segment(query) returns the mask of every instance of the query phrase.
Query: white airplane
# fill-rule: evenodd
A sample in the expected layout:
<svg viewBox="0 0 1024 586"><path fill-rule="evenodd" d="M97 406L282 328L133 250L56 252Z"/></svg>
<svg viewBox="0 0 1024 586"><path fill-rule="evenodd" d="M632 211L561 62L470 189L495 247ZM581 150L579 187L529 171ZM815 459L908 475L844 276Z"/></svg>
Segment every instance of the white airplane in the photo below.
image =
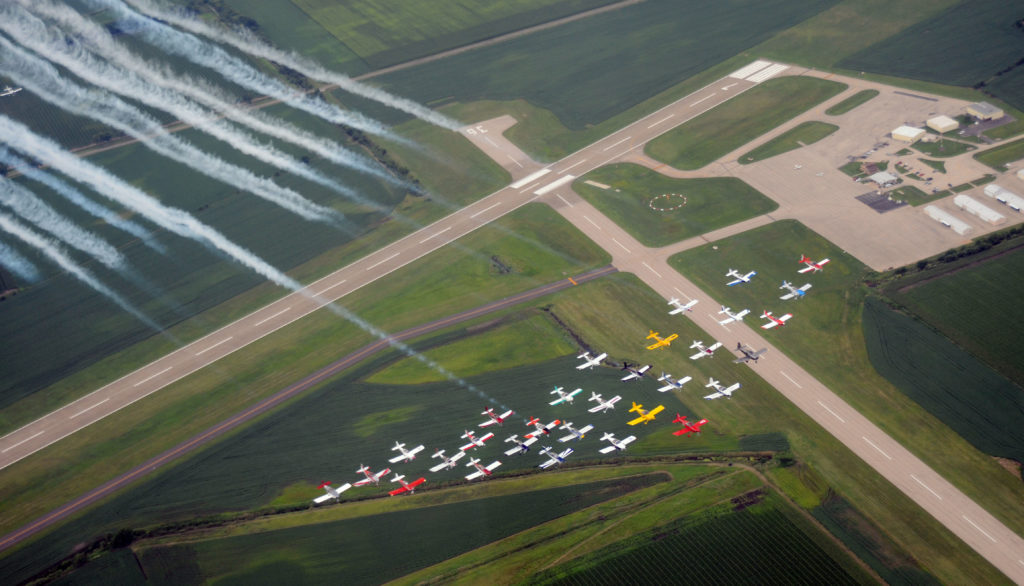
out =
<svg viewBox="0 0 1024 586"><path fill-rule="evenodd" d="M579 370L589 369L595 366L600 365L601 361L607 357L607 353L602 353L595 357L591 358L589 352L585 352L577 357L578 358L584 360L584 363L577 366L576 369Z"/></svg>
<svg viewBox="0 0 1024 586"><path fill-rule="evenodd" d="M480 424L479 427L487 427L496 424L500 426L508 417L514 413L512 410L508 410L504 413L500 415L497 415L492 408L488 407L480 414L489 416L489 419Z"/></svg>
<svg viewBox="0 0 1024 586"><path fill-rule="evenodd" d="M693 378L689 376L686 376L681 379L676 379L670 374L662 373L662 376L657 379L660 382L665 382L665 385L657 389L660 392L667 392L674 389L681 389L684 384Z"/></svg>
<svg viewBox="0 0 1024 586"><path fill-rule="evenodd" d="M792 314L786 314L776 318L770 311L765 310L761 317L769 320L769 322L761 326L762 329L771 329L777 326L784 325L786 321L792 317Z"/></svg>
<svg viewBox="0 0 1024 586"><path fill-rule="evenodd" d="M389 460L390 463L409 462L415 459L415 455L424 449L424 445L420 445L410 450L405 450L405 444L396 442L395 446L391 448L391 451L398 451L401 455L395 457Z"/></svg>
<svg viewBox="0 0 1024 586"><path fill-rule="evenodd" d="M477 471L466 476L466 480L473 480L485 476L490 476L496 468L501 465L501 461L495 461L485 467L480 464L480 460L476 458L472 458L467 464L467 467L475 467Z"/></svg>
<svg viewBox="0 0 1024 586"><path fill-rule="evenodd" d="M722 386L719 381L715 380L714 378L710 378L708 384L704 386L707 388L714 388L716 392L713 393L704 397L705 399L710 400L717 399L724 396L730 399L733 392L742 386L739 382L735 383L727 388Z"/></svg>
<svg viewBox="0 0 1024 586"><path fill-rule="evenodd" d="M584 438L586 433L593 429L594 425L587 425L578 429L573 426L572 422L567 422L559 427L569 432L569 435L559 438L559 441L563 443L576 439L580 439Z"/></svg>
<svg viewBox="0 0 1024 586"><path fill-rule="evenodd" d="M563 387L557 387L549 394L556 394L559 396L556 400L549 402L549 405L553 406L564 402L573 403L574 397L582 391L582 389L578 388L571 392L567 393L563 391Z"/></svg>
<svg viewBox="0 0 1024 586"><path fill-rule="evenodd" d="M627 362L622 369L630 372L619 380L623 381L636 380L642 378L645 372L650 369L650 365L646 365L638 368L636 367L632 367Z"/></svg>
<svg viewBox="0 0 1024 586"><path fill-rule="evenodd" d="M430 472L438 472L446 468L450 470L456 466L456 462L467 453L463 451L459 451L450 458L446 457L443 450L438 449L431 457L434 458L439 458L442 462L435 466L430 468Z"/></svg>
<svg viewBox="0 0 1024 586"><path fill-rule="evenodd" d="M673 315L689 311L693 311L693 307L698 303L698 299L694 299L683 305L676 297L669 300L668 304L674 306L674 309L669 312L669 315Z"/></svg>
<svg viewBox="0 0 1024 586"><path fill-rule="evenodd" d="M326 494L320 496L314 499L314 503L319 504L332 499L338 499L342 493L351 488L353 484L346 483L335 489L330 486L330 482L323 482L317 487L325 490Z"/></svg>
<svg viewBox="0 0 1024 586"><path fill-rule="evenodd" d="M559 425L561 421L557 419L546 425L536 418L531 418L526 425L533 425L536 430L525 436L527 438L534 438L539 437L540 434L549 435L551 429Z"/></svg>
<svg viewBox="0 0 1024 586"><path fill-rule="evenodd" d="M745 363L752 360L752 361L757 362L760 356L767 352L767 348L763 348L754 352L753 348L752 348L737 342L737 350L741 352L744 355L732 361L735 363Z"/></svg>
<svg viewBox="0 0 1024 586"><path fill-rule="evenodd" d="M726 276L734 277L734 280L727 283L728 286L733 286L742 283L747 283L758 273L755 271L751 271L745 274L742 274L735 270L730 268L727 273Z"/></svg>
<svg viewBox="0 0 1024 586"><path fill-rule="evenodd" d="M718 322L721 325L726 325L735 321L742 321L745 316L751 312L748 308L736 313L731 312L731 308L721 306L721 310L717 314L725 314L729 317Z"/></svg>
<svg viewBox="0 0 1024 586"><path fill-rule="evenodd" d="M621 396L616 396L606 401L603 400L601 395L593 392L589 401L594 401L598 403L597 405L587 410L591 413L604 412L610 409L614 409L614 404L621 400Z"/></svg>
<svg viewBox="0 0 1024 586"><path fill-rule="evenodd" d="M473 432L467 430L464 434L459 437L469 440L469 443L460 447L460 450L464 452L468 450L483 446L486 441L494 437L494 433L488 433L478 438Z"/></svg>
<svg viewBox="0 0 1024 586"><path fill-rule="evenodd" d="M694 341L690 348L693 349L698 349L698 352L690 357L691 360L694 360L713 355L714 351L721 347L722 343L718 342L708 347L704 346L702 341Z"/></svg>
<svg viewBox="0 0 1024 586"><path fill-rule="evenodd" d="M529 451L529 446L536 442L539 438L535 437L528 437L523 440L519 439L518 435L513 435L504 440L506 443L511 442L515 443L515 447L508 450L504 453L508 456L519 454L524 454Z"/></svg>
<svg viewBox="0 0 1024 586"><path fill-rule="evenodd" d="M541 449L540 453L546 455L550 459L539 465L540 468L545 469L555 465L559 465L565 462L566 458L574 451L572 448L568 448L560 453L556 453L549 447L545 447Z"/></svg>
<svg viewBox="0 0 1024 586"><path fill-rule="evenodd" d="M805 264L805 268L799 270L798 273L817 272L823 270L823 266L829 262L828 258L815 262L801 253L801 256L799 262Z"/></svg>
<svg viewBox="0 0 1024 586"><path fill-rule="evenodd" d="M790 291L788 293L780 297L781 300L787 300L795 298L798 299L802 299L805 295L807 290L808 290L813 286L809 283L808 283L798 288L784 280L779 288Z"/></svg>
<svg viewBox="0 0 1024 586"><path fill-rule="evenodd" d="M0 91L0 97L4 97L12 95L21 91L24 89L20 87L18 88L13 88L9 86L5 86L3 90L4 91Z"/></svg>
<svg viewBox="0 0 1024 586"><path fill-rule="evenodd" d="M373 473L369 468L363 465L355 472L364 474L365 478L354 483L353 486L363 486L371 483L376 485L379 484L380 479L390 473L390 469L386 468L379 472Z"/></svg>
<svg viewBox="0 0 1024 586"><path fill-rule="evenodd" d="M637 439L635 436L631 435L621 440L616 439L612 433L605 433L600 440L610 442L610 445L599 450L600 453L607 454L617 450L620 451L624 451L627 445Z"/></svg>

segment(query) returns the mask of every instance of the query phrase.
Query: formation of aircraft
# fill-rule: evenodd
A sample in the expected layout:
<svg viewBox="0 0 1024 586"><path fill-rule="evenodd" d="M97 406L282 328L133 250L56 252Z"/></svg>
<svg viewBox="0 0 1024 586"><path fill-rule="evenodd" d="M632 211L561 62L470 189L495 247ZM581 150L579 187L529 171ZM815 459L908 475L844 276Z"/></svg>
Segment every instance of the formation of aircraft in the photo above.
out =
<svg viewBox="0 0 1024 586"><path fill-rule="evenodd" d="M319 504L332 499L338 499L342 493L351 488L353 485L349 483L344 484L335 489L330 486L330 482L323 482L317 487L324 490L327 493L314 499L314 503Z"/></svg>
<svg viewBox="0 0 1024 586"><path fill-rule="evenodd" d="M489 419L480 424L479 427L486 427L497 424L498 425L502 425L507 418L514 413L512 410L508 410L504 413L500 415L497 415L492 408L488 407L481 414L489 417Z"/></svg>
<svg viewBox="0 0 1024 586"><path fill-rule="evenodd" d="M420 445L410 450L405 450L405 444L396 442L395 446L391 448L391 450L400 452L400 455L390 459L389 463L410 462L415 459L415 455L424 449L424 445Z"/></svg>
<svg viewBox="0 0 1024 586"><path fill-rule="evenodd" d="M607 454L617 450L620 451L624 451L627 445L637 439L636 436L631 435L626 437L621 440L616 439L612 433L605 433L601 438L602 441L608 441L611 445L600 449L599 453Z"/></svg>
<svg viewBox="0 0 1024 586"><path fill-rule="evenodd" d="M801 299L806 295L806 291L813 287L809 282L798 288L784 280L779 290L788 290L788 292L780 297L781 300L787 300L795 298L797 299Z"/></svg>
<svg viewBox="0 0 1024 586"><path fill-rule="evenodd" d="M627 363L625 363L622 369L627 371L630 373L620 379L622 381L638 380L643 377L645 372L650 369L651 365L646 365L641 367L631 366Z"/></svg>
<svg viewBox="0 0 1024 586"><path fill-rule="evenodd" d="M721 306L721 310L717 313L727 315L727 318L719 321L719 325L726 325L735 321L742 321L745 316L750 313L750 309L743 309L742 311L735 313L731 312L731 308L723 306Z"/></svg>
<svg viewBox="0 0 1024 586"><path fill-rule="evenodd" d="M659 333L649 329L649 334L646 339L655 339L656 342L646 347L649 350L653 350L658 348L670 346L671 342L678 338L678 334L672 334L665 338L660 337Z"/></svg>
<svg viewBox="0 0 1024 586"><path fill-rule="evenodd" d="M527 438L532 438L539 437L539 434L550 435L550 430L559 425L561 421L557 419L546 425L536 418L530 418L527 424L528 426L532 425L535 429L535 431L525 436Z"/></svg>
<svg viewBox="0 0 1024 586"><path fill-rule="evenodd" d="M597 405L587 410L591 413L604 412L611 409L614 409L615 404L621 399L621 396L616 396L606 401L602 399L601 394L593 393L588 401L593 401L598 403Z"/></svg>
<svg viewBox="0 0 1024 586"><path fill-rule="evenodd" d="M567 442L572 440L576 440L584 438L586 433L593 429L594 425L587 425L581 428L574 428L572 422L566 422L559 428L569 432L569 435L559 438L559 442Z"/></svg>
<svg viewBox="0 0 1024 586"><path fill-rule="evenodd" d="M765 310L761 317L769 320L769 322L761 326L762 329L771 329L777 326L785 325L786 321L792 318L792 314L787 314L777 317L776 317L769 311Z"/></svg>
<svg viewBox="0 0 1024 586"><path fill-rule="evenodd" d="M670 310L669 315L673 315L685 312L692 311L694 306L698 303L698 299L693 299L685 304L682 304L676 297L669 300L668 304L674 307L674 309Z"/></svg>
<svg viewBox="0 0 1024 586"><path fill-rule="evenodd" d="M646 424L654 420L657 414L664 410L664 406L660 405L650 410L644 410L642 404L633 403L633 405L629 412L635 412L640 415L626 424L633 426L641 423Z"/></svg>
<svg viewBox="0 0 1024 586"><path fill-rule="evenodd" d="M732 393L741 387L741 384L738 382L728 387L725 387L718 381L711 377L708 384L704 386L707 388L714 388L715 392L704 397L706 400L713 400L723 397L731 398Z"/></svg>
<svg viewBox="0 0 1024 586"><path fill-rule="evenodd" d="M12 88L11 86L5 86L4 89L0 93L0 97L4 97L12 95L21 91L24 89L20 87L16 88Z"/></svg>
<svg viewBox="0 0 1024 586"><path fill-rule="evenodd" d="M699 421L692 423L688 421L686 416L683 416L677 413L676 417L672 422L682 424L682 428L673 432L673 435L678 436L686 435L692 433L700 433L702 426L708 423L707 419L702 419Z"/></svg>
<svg viewBox="0 0 1024 586"><path fill-rule="evenodd" d="M444 450L437 449L431 457L440 459L442 463L430 468L430 472L438 472L444 469L454 469L458 460L465 456L466 452L462 451L457 452L453 456L449 458L444 455Z"/></svg>
<svg viewBox="0 0 1024 586"><path fill-rule="evenodd" d="M539 465L539 468L546 469L552 466L559 465L565 462L567 457L574 451L572 448L568 448L560 453L556 453L549 447L543 447L540 451L540 453L547 456L548 460Z"/></svg>
<svg viewBox="0 0 1024 586"><path fill-rule="evenodd" d="M810 258L802 254L799 262L807 266L797 272L799 273L816 272L823 270L823 266L829 262L829 258L826 258L816 262Z"/></svg>
<svg viewBox="0 0 1024 586"><path fill-rule="evenodd" d="M729 286L733 286L738 284L750 282L751 278L757 274L757 271L751 271L745 274L742 274L735 270L730 268L727 273L726 276L734 277L734 279L726 284Z"/></svg>
<svg viewBox="0 0 1024 586"><path fill-rule="evenodd" d="M670 374L663 373L657 380L666 384L656 390L659 392L667 392L671 390L677 390L682 388L683 384L690 381L693 377L686 376L681 379L676 379Z"/></svg>
<svg viewBox="0 0 1024 586"><path fill-rule="evenodd" d="M469 440L470 442L460 447L460 450L464 452L478 447L482 447L485 443L485 442L494 437L494 433L488 433L478 438L472 431L467 430L464 434L459 437Z"/></svg>
<svg viewBox="0 0 1024 586"><path fill-rule="evenodd" d="M703 342L695 340L690 347L692 349L696 349L699 351L690 357L691 360L695 360L713 355L714 351L721 347L723 345L721 342L717 342L710 346L704 346Z"/></svg>
<svg viewBox="0 0 1024 586"><path fill-rule="evenodd" d="M759 350L755 351L751 348L740 343L737 343L737 350L741 352L744 355L732 361L735 363L745 363L749 361L758 361L760 356L767 352L767 348L763 348Z"/></svg>
<svg viewBox="0 0 1024 586"><path fill-rule="evenodd" d="M582 388L578 388L568 393L564 392L562 387L556 387L550 394L558 395L557 399L549 403L549 405L554 406L564 402L569 403L573 403L575 396L582 392Z"/></svg>
<svg viewBox="0 0 1024 586"><path fill-rule="evenodd" d="M406 493L413 494L416 487L424 483L426 480L423 476L412 482L407 483L404 479L404 475L396 475L391 481L399 483L403 486L399 488L389 491L389 496L395 496L399 494Z"/></svg>
<svg viewBox="0 0 1024 586"><path fill-rule="evenodd" d="M591 358L589 352L585 352L576 358L584 360L584 362L576 367L577 370L589 369L600 364L607 356L607 353L602 353L595 357Z"/></svg>
<svg viewBox="0 0 1024 586"><path fill-rule="evenodd" d="M470 474L465 477L468 480L472 480L486 476L490 476L496 468L500 466L501 462L496 460L487 466L486 467L480 464L480 460L476 458L473 458L467 463L467 467L475 467L477 471Z"/></svg>
<svg viewBox="0 0 1024 586"><path fill-rule="evenodd" d="M370 484L378 485L381 478L387 475L391 471L390 468L386 468L374 474L367 466L363 465L355 472L364 474L365 478L354 483L353 486L362 486Z"/></svg>
<svg viewBox="0 0 1024 586"><path fill-rule="evenodd" d="M536 442L539 438L535 437L528 437L523 440L520 440L518 435L513 435L504 440L506 443L511 442L515 443L515 446L504 453L508 456L511 456L517 454L524 454L529 451L529 446Z"/></svg>

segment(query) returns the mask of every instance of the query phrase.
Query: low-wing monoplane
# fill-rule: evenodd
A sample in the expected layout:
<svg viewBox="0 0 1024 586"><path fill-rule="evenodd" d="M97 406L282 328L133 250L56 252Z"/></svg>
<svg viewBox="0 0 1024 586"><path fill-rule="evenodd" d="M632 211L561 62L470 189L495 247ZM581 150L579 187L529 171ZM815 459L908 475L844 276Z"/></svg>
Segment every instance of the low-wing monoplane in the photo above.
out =
<svg viewBox="0 0 1024 586"><path fill-rule="evenodd" d="M735 270L730 268L727 273L726 276L734 277L734 279L726 284L732 286L743 283L749 283L753 276L757 275L757 271L751 271L745 274L742 274Z"/></svg>
<svg viewBox="0 0 1024 586"><path fill-rule="evenodd" d="M559 425L561 421L557 419L553 420L551 423L544 425L539 419L531 418L526 425L535 427L535 431L525 436L527 438L539 437L540 434L548 435L552 429Z"/></svg>
<svg viewBox="0 0 1024 586"><path fill-rule="evenodd" d="M560 426L560 428L569 432L569 435L559 438L559 442L567 442L576 439L580 439L584 438L586 433L593 429L594 425L587 425L581 428L575 428L571 422L567 422Z"/></svg>
<svg viewBox="0 0 1024 586"><path fill-rule="evenodd" d="M762 329L771 329L777 326L785 325L786 321L793 317L792 314L785 314L779 317L775 317L771 312L765 310L761 317L769 320L770 321L761 326Z"/></svg>
<svg viewBox="0 0 1024 586"><path fill-rule="evenodd" d="M490 476L496 468L500 466L501 462L496 460L486 467L480 464L480 460L476 458L472 458L467 464L467 467L476 467L476 472L470 474L465 477L468 480L473 480L485 476Z"/></svg>
<svg viewBox="0 0 1024 586"><path fill-rule="evenodd" d="M536 442L539 438L529 436L522 440L520 440L518 435L513 435L503 441L507 443L512 442L516 445L504 453L508 456L519 454L525 454L530 450L529 446Z"/></svg>
<svg viewBox="0 0 1024 586"><path fill-rule="evenodd" d="M638 380L643 377L645 372L650 369L651 365L645 365L641 367L631 366L627 363L625 363L622 369L627 371L630 373L620 379L622 381Z"/></svg>
<svg viewBox="0 0 1024 586"><path fill-rule="evenodd" d="M421 477L411 482L406 482L404 479L404 475L396 475L391 481L399 483L403 486L399 488L389 491L389 496L395 496L399 494L406 493L413 494L416 487L426 482L425 478Z"/></svg>
<svg viewBox="0 0 1024 586"><path fill-rule="evenodd" d="M806 267L798 271L798 273L817 272L823 270L823 266L829 262L829 258L826 258L816 262L810 258L802 254L799 263L806 265Z"/></svg>
<svg viewBox="0 0 1024 586"><path fill-rule="evenodd" d="M558 395L558 398L553 401L549 402L549 405L554 406L563 403L573 403L575 396L582 392L581 387L567 393L563 391L563 387L557 387L549 394Z"/></svg>
<svg viewBox="0 0 1024 586"><path fill-rule="evenodd" d="M344 484L335 489L330 486L330 482L323 482L317 487L325 490L326 494L320 496L314 499L314 503L319 504L332 499L338 499L342 493L351 488L353 485L349 483Z"/></svg>
<svg viewBox="0 0 1024 586"><path fill-rule="evenodd" d="M540 453L547 456L548 460L539 465L540 468L545 469L555 465L559 465L565 462L566 458L574 451L572 448L568 448L560 453L556 453L549 447L543 447L540 451Z"/></svg>
<svg viewBox="0 0 1024 586"><path fill-rule="evenodd" d="M492 408L488 407L481 414L490 417L487 421L482 422L478 427L487 427L493 425L502 425L507 418L514 413L512 410L508 410L500 415L496 414Z"/></svg>
<svg viewBox="0 0 1024 586"><path fill-rule="evenodd" d="M488 433L478 438L472 431L466 430L464 434L459 437L469 440L469 443L460 447L460 450L464 452L468 450L483 446L485 442L494 437L494 433Z"/></svg>
<svg viewBox="0 0 1024 586"><path fill-rule="evenodd" d="M363 465L355 472L364 474L365 478L354 483L353 486L363 486L371 483L376 485L379 484L380 479L390 473L390 468L386 468L374 474L367 466Z"/></svg>
<svg viewBox="0 0 1024 586"><path fill-rule="evenodd" d="M692 311L694 306L698 303L698 299L693 299L683 305L676 297L669 300L668 304L673 306L675 308L669 311L669 315L673 315L685 312Z"/></svg>
<svg viewBox="0 0 1024 586"><path fill-rule="evenodd" d="M5 86L4 89L0 93L0 97L4 97L12 95L21 91L24 89L20 87L16 88L12 88L11 86Z"/></svg>
<svg viewBox="0 0 1024 586"><path fill-rule="evenodd" d="M781 300L787 300L795 298L797 299L801 299L806 295L806 291L813 287L809 282L798 288L789 282L784 280L779 290L787 290L788 292L780 297Z"/></svg>
<svg viewBox="0 0 1024 586"><path fill-rule="evenodd" d="M686 435L692 433L700 433L702 426L708 423L707 419L702 419L699 421L692 423L688 421L686 416L683 416L677 413L676 417L672 422L682 424L682 428L673 432L673 435L678 436Z"/></svg>
<svg viewBox="0 0 1024 586"><path fill-rule="evenodd" d="M671 342L678 338L678 334L672 334L669 336L664 338L660 337L659 333L649 329L649 334L645 339L655 339L656 342L646 347L648 350L652 350L663 347L670 346Z"/></svg>
<svg viewBox="0 0 1024 586"><path fill-rule="evenodd" d="M396 442L395 446L391 448L391 451L396 451L400 452L400 455L393 458L389 459L389 463L409 462L415 459L415 455L424 449L423 444L409 450L405 449L405 444L403 443Z"/></svg>
<svg viewBox="0 0 1024 586"><path fill-rule="evenodd" d="M739 382L733 384L728 387L724 387L721 383L713 378L709 378L709 383L704 387L709 388L714 388L715 392L704 397L706 400L713 400L723 397L731 398L732 393L742 386Z"/></svg>
<svg viewBox="0 0 1024 586"><path fill-rule="evenodd" d="M734 359L733 363L745 363L751 361L757 362L759 360L760 356L767 352L767 348L763 348L759 350L755 351L750 347L737 342L737 348L735 349L743 354L741 357Z"/></svg>
<svg viewBox="0 0 1024 586"><path fill-rule="evenodd" d="M631 435L619 440L611 433L605 433L601 438L602 441L608 441L611 445L604 447L599 450L600 453L607 454L617 450L620 451L624 451L627 445L637 439L636 436Z"/></svg>
<svg viewBox="0 0 1024 586"><path fill-rule="evenodd" d="M646 425L649 422L654 420L657 414L664 410L664 406L660 405L650 410L644 410L642 404L633 403L633 405L629 412L635 412L639 414L638 417L628 422L628 425L636 425L642 423Z"/></svg>
<svg viewBox="0 0 1024 586"><path fill-rule="evenodd" d="M676 379L670 374L663 373L657 380L666 383L665 385L657 389L660 392L667 392L671 390L677 390L682 388L683 384L692 380L692 377L686 376L680 379Z"/></svg>
<svg viewBox="0 0 1024 586"><path fill-rule="evenodd" d="M430 468L430 472L438 472L446 468L451 469L455 468L456 462L464 456L467 453L463 451L456 452L453 456L449 458L444 455L444 450L437 449L431 457L440 459L441 463Z"/></svg>
<svg viewBox="0 0 1024 586"><path fill-rule="evenodd" d="M703 342L695 340L690 347L692 349L696 349L699 351L690 357L691 360L695 360L713 355L714 351L721 347L723 343L717 342L710 346L704 346Z"/></svg>
<svg viewBox="0 0 1024 586"><path fill-rule="evenodd" d="M590 356L589 352L585 352L576 358L584 360L584 362L576 367L577 370L583 370L592 368L592 367L600 365L601 361L607 357L607 353L602 353L594 357Z"/></svg>
<svg viewBox="0 0 1024 586"><path fill-rule="evenodd" d="M727 315L727 318L718 321L719 325L726 325L735 321L742 321L745 316L750 313L750 309L743 309L742 311L734 313L729 307L721 306L721 310L717 313Z"/></svg>
<svg viewBox="0 0 1024 586"><path fill-rule="evenodd" d="M616 396L606 401L604 401L601 395L593 392L589 400L591 401L597 402L597 405L587 410L591 413L603 412L614 408L615 403L621 400L621 396Z"/></svg>

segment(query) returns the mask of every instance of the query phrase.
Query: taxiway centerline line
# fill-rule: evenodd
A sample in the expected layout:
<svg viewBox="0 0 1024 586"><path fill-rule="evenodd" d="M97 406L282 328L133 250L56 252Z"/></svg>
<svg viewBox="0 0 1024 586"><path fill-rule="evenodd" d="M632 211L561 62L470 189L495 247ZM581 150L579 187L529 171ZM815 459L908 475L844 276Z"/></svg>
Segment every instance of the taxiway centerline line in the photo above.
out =
<svg viewBox="0 0 1024 586"><path fill-rule="evenodd" d="M827 411L835 417L842 423L846 423L846 421L832 410L823 403L821 401L817 401L818 404Z"/></svg>
<svg viewBox="0 0 1024 586"><path fill-rule="evenodd" d="M92 409L109 401L109 397L108 397L72 415L68 418L73 419L87 412Z"/></svg>
<svg viewBox="0 0 1024 586"><path fill-rule="evenodd" d="M631 136L628 136L624 138L607 147L603 149L602 148L602 152L605 152L626 141L630 140Z"/></svg>
<svg viewBox="0 0 1024 586"><path fill-rule="evenodd" d="M783 371L778 371L793 384L798 388L802 388L803 387Z"/></svg>
<svg viewBox="0 0 1024 586"><path fill-rule="evenodd" d="M671 114L647 126L648 129L652 128L668 120L674 116L674 114Z"/></svg>
<svg viewBox="0 0 1024 586"><path fill-rule="evenodd" d="M165 373L169 371L173 367L168 367L163 370L150 376L145 379L134 384L133 387L137 387L147 382L152 379Z"/></svg>
<svg viewBox="0 0 1024 586"><path fill-rule="evenodd" d="M282 310L269 317L265 318L254 325L254 326L259 326L285 313L291 309L291 306L290 306Z"/></svg>
<svg viewBox="0 0 1024 586"><path fill-rule="evenodd" d="M874 448L885 457L891 461L893 458L890 456L874 443L865 436L862 436L862 439Z"/></svg>
<svg viewBox="0 0 1024 586"><path fill-rule="evenodd" d="M452 227L450 226L440 231L435 233L420 241L418 242L421 244L426 242L433 238L442 234L452 229Z"/></svg>
<svg viewBox="0 0 1024 586"><path fill-rule="evenodd" d="M998 541L991 535L985 531L979 526L968 518L966 515L962 515L962 518L972 525L976 529L984 535L994 543L998 543Z"/></svg>
<svg viewBox="0 0 1024 586"><path fill-rule="evenodd" d="M233 336L230 336L200 351L195 353L196 356L199 356L233 339Z"/></svg>
<svg viewBox="0 0 1024 586"><path fill-rule="evenodd" d="M941 496L936 492L928 486L915 475L910 473L911 478L915 480L919 484L930 492L937 498L940 500L943 500Z"/></svg>
<svg viewBox="0 0 1024 586"><path fill-rule="evenodd" d="M1 453L5 453L43 434L45 431L41 431L23 440L4 449Z"/></svg>
<svg viewBox="0 0 1024 586"><path fill-rule="evenodd" d="M364 270L369 271L386 262L400 255L400 252L397 252L384 259L372 265Z"/></svg>

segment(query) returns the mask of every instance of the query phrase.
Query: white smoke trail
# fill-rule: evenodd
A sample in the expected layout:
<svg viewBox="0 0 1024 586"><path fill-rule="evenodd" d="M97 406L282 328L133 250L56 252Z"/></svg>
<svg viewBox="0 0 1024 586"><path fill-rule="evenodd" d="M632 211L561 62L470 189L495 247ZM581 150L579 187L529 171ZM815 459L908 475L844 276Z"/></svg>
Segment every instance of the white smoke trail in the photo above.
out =
<svg viewBox="0 0 1024 586"><path fill-rule="evenodd" d="M104 285L87 270L79 265L65 253L57 243L39 234L7 215L0 213L0 229L7 232L23 241L38 250L66 271L112 301L125 311L129 313L151 328L159 332L163 329L114 291Z"/></svg>
<svg viewBox="0 0 1024 586"><path fill-rule="evenodd" d="M51 174L36 168L12 153L5 147L0 144L0 162L13 168L23 175L50 188L70 202L91 215L139 239L148 246L161 253L166 254L166 248L157 241L150 232L140 225L125 219L107 208L93 201L67 183Z"/></svg>
<svg viewBox="0 0 1024 586"><path fill-rule="evenodd" d="M0 240L0 265L4 266L13 273L30 282L38 281L40 277L39 272L33 263L5 243Z"/></svg>
<svg viewBox="0 0 1024 586"><path fill-rule="evenodd" d="M111 269L118 270L124 267L125 261L122 255L111 245L101 238L80 228L40 199L27 189L7 179L0 178L0 204L70 246L87 254Z"/></svg>
<svg viewBox="0 0 1024 586"><path fill-rule="evenodd" d="M85 0L87 4L100 8L111 9L119 23L138 37L168 53L181 56L199 65L216 71L228 80L263 95L268 95L291 106L333 123L341 124L400 142L407 142L393 133L383 124L361 114L346 111L290 87L258 70L214 45L190 34L179 31L169 26L139 14L117 0Z"/></svg>
<svg viewBox="0 0 1024 586"><path fill-rule="evenodd" d="M137 10L218 42L223 42L253 56L267 59L299 72L307 77L335 85L348 92L377 102L412 115L420 119L449 130L457 131L462 125L452 119L413 101L393 95L378 88L355 81L346 75L331 71L303 56L267 45L248 31L241 29L235 31L214 27L201 20L193 17L180 7L165 7L149 0L124 0Z"/></svg>
<svg viewBox="0 0 1024 586"><path fill-rule="evenodd" d="M60 77L58 73L50 64L33 57L0 36L0 70L40 97L64 109L96 119L133 137L152 150L187 165L208 176L257 195L309 220L333 223L343 220L343 216L335 210L313 203L294 191L280 186L274 182L198 149L189 143L167 133L157 120L105 91L86 89ZM5 28L4 20L0 18L0 28Z"/></svg>

